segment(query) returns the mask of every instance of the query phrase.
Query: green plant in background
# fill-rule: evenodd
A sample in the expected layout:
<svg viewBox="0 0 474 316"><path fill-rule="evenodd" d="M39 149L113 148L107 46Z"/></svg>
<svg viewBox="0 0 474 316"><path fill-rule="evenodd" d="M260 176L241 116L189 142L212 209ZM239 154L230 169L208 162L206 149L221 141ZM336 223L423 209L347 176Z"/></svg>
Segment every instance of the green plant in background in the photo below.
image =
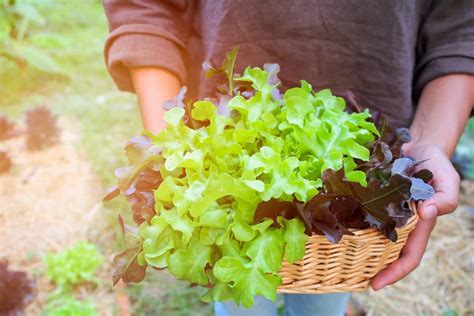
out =
<svg viewBox="0 0 474 316"><path fill-rule="evenodd" d="M95 245L82 241L80 241L72 247L54 255L49 254L46 258L47 273L47 277L56 285L59 292L62 293L72 289L73 286L83 283L98 283L95 274L102 263L102 258Z"/></svg>
<svg viewBox="0 0 474 316"><path fill-rule="evenodd" d="M55 255L49 254L45 258L48 279L58 288L48 296L48 303L44 314L58 316L83 316L98 315L93 304L87 301L81 301L77 300L71 296L74 286L86 283L98 283L95 273L102 263L103 259L95 245L84 241L79 241L73 246Z"/></svg>
<svg viewBox="0 0 474 316"><path fill-rule="evenodd" d="M47 305L43 315L46 316L94 316L99 315L95 307L91 302L87 301L79 301L70 296L66 296L52 302Z"/></svg>
<svg viewBox="0 0 474 316"><path fill-rule="evenodd" d="M472 180L474 179L474 164L472 163L474 160L474 121L470 118L458 145L456 148L454 159L455 165L465 178Z"/></svg>
<svg viewBox="0 0 474 316"><path fill-rule="evenodd" d="M19 67L22 77L28 65L38 70L47 73L65 75L61 67L46 49L54 46L54 42L61 41L59 37L50 35L42 32L32 32L31 26L37 26L41 27L45 25L46 21L37 8L40 4L43 6L48 5L49 1L45 0L37 3L29 1L13 0L0 0L0 56L14 62Z"/></svg>
<svg viewBox="0 0 474 316"><path fill-rule="evenodd" d="M443 311L442 316L458 316L458 312L454 309L448 308Z"/></svg>

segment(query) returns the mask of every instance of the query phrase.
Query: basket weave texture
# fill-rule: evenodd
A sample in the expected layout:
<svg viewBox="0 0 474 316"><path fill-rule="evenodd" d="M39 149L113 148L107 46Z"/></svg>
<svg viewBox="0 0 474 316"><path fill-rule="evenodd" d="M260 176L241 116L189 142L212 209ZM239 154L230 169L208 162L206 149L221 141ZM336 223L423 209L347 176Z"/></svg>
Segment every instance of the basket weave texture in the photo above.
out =
<svg viewBox="0 0 474 316"><path fill-rule="evenodd" d="M303 260L293 264L284 261L279 273L283 280L277 292L284 293L317 294L324 293L363 291L368 288L372 279L376 274L398 258L410 232L414 229L419 216L415 215L401 228L397 228L398 238L396 242L391 242L380 232L371 228L359 230L352 230L353 236L344 235L338 244L331 244L325 236L314 235L310 237L306 245L306 250ZM416 214L416 204L411 200L409 204L411 210Z"/></svg>

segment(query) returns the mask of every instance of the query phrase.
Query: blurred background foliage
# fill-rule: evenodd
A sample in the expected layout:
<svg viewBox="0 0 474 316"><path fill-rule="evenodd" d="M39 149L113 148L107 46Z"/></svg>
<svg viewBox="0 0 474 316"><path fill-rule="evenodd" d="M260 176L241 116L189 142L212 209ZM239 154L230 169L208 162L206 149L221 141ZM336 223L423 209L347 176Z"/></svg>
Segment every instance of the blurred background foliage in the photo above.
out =
<svg viewBox="0 0 474 316"><path fill-rule="evenodd" d="M95 168L104 178L105 186L113 183L111 168L124 162L113 160L122 158L121 147L131 135L140 131L139 115L134 96L118 92L108 74L103 60L102 49L107 32L107 25L102 6L100 1L87 0L79 2L72 1L38 0L34 1L16 0L0 0L0 39L0 109L12 118L17 118L30 108L45 104L57 114L66 116L80 122L83 142Z"/></svg>
<svg viewBox="0 0 474 316"><path fill-rule="evenodd" d="M37 8L35 4L16 0L2 0L0 11L0 26L1 56L16 64L21 76L23 76L27 67L32 67L43 72L53 74L65 74L53 56L48 52L55 48L66 45L65 37L60 36L50 32L39 31L38 28L46 26L46 20ZM51 7L53 3L45 0L42 5Z"/></svg>

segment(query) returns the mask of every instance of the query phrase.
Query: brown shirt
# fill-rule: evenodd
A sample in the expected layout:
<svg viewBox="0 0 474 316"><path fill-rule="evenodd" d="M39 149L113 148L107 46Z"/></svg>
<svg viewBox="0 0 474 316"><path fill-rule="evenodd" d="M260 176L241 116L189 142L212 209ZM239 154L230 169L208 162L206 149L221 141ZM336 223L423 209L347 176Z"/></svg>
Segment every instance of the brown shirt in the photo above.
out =
<svg viewBox="0 0 474 316"><path fill-rule="evenodd" d="M407 127L412 119L414 107L424 86L431 80L443 75L455 73L474 74L474 0L322 0L318 1L236 0L167 1L137 0L131 1L105 0L104 4L111 32L105 46L105 57L109 71L120 89L134 92L128 68L142 66L157 66L173 71L194 95L205 96L213 89L212 82L204 81L201 66L204 61L219 64L227 51L238 45L240 50L235 70L241 73L246 65L260 66L266 63L278 63L281 67L280 77L284 88L298 85L301 78L308 81L317 89L329 87L336 94L343 95L346 90L351 90L361 105L385 112L393 123Z"/></svg>

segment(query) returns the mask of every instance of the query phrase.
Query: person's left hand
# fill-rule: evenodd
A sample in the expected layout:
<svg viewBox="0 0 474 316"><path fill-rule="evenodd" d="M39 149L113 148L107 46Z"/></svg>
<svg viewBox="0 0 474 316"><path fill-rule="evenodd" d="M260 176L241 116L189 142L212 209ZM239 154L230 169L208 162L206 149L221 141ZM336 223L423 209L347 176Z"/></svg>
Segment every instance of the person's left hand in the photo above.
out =
<svg viewBox="0 0 474 316"><path fill-rule="evenodd" d="M402 250L399 259L391 264L385 269L376 275L371 284L372 288L377 291L387 285L395 283L405 277L419 265L426 248L430 234L436 223L436 217L453 212L456 208L459 197L460 177L452 165L447 155L439 146L433 145L418 145L410 143L403 146L404 154L414 158L419 161L429 159L419 165L418 169L428 168L433 174L433 178L431 182L435 190L434 196L422 203L418 210L420 218L415 228L409 236L406 244Z"/></svg>

